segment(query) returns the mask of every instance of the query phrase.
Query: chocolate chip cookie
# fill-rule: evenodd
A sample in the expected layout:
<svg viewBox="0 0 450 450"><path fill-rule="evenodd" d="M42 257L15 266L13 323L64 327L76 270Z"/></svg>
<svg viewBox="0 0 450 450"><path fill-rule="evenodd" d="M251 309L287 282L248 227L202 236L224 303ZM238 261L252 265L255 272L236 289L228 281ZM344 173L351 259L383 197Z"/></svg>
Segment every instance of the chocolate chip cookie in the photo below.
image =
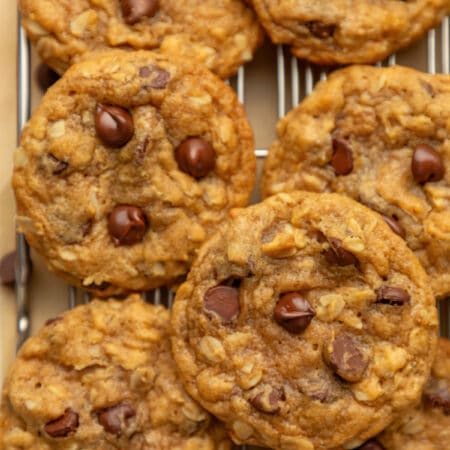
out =
<svg viewBox="0 0 450 450"><path fill-rule="evenodd" d="M35 45L42 59L56 71L62 73L72 64L79 61L83 53L111 48L132 49L158 49L170 55L187 57L199 64L205 65L221 77L226 78L235 73L240 65L251 60L254 51L262 40L262 32L253 11L240 0L189 0L185 1L167 0L19 0L23 16L23 25L30 39Z"/></svg>
<svg viewBox="0 0 450 450"><path fill-rule="evenodd" d="M437 317L428 278L414 255L401 238L393 233L378 214L350 199L336 194L299 192L274 196L257 205L232 211L231 218L201 249L187 280L177 291L172 318L174 356L187 391L208 410L224 421L234 441L288 450L319 450L337 447L355 448L387 426L397 414L415 404L429 375L435 349Z"/></svg>
<svg viewBox="0 0 450 450"><path fill-rule="evenodd" d="M13 181L17 203L17 223L29 242L45 259L49 268L71 283L92 290L103 297L129 290L146 290L176 281L185 275L200 244L226 218L230 207L246 205L254 185L255 167L253 134L243 110L231 88L204 68L151 52L124 52L117 50L74 66L49 90L23 131L20 146L16 151Z"/></svg>
<svg viewBox="0 0 450 450"><path fill-rule="evenodd" d="M450 291L450 77L445 75L428 75L404 67L382 68L359 66L334 72L327 81L320 83L312 94L277 124L278 139L272 144L265 164L262 188L265 196L284 191L302 189L320 192L332 191L347 195L363 203L381 214L392 229L405 240L418 257L430 277L435 297L442 298Z"/></svg>
<svg viewBox="0 0 450 450"><path fill-rule="evenodd" d="M4 450L58 450L62 449L103 450L170 450L174 449L193 450L228 450L231 446L223 428L205 411L186 394L179 379L171 353L169 338L169 311L163 307L144 304L136 294L123 302L113 301L97 301L76 308L48 321L38 334L25 343L9 373L3 389L3 401L0 413L0 447Z"/></svg>
<svg viewBox="0 0 450 450"><path fill-rule="evenodd" d="M285 0L250 0L254 7L264 27L274 43L289 44L295 56L321 64L372 63L382 59L417 40L429 29L435 27L450 9L449 0L420 0L404 1L390 0L379 2L368 0L349 2L342 0L325 1Z"/></svg>
<svg viewBox="0 0 450 450"><path fill-rule="evenodd" d="M375 439L362 446L359 450L439 450L446 449L450 443L450 343L447 339L441 338L438 344L438 351L432 368L432 372L424 391L421 404L416 408L406 413L392 425Z"/></svg>

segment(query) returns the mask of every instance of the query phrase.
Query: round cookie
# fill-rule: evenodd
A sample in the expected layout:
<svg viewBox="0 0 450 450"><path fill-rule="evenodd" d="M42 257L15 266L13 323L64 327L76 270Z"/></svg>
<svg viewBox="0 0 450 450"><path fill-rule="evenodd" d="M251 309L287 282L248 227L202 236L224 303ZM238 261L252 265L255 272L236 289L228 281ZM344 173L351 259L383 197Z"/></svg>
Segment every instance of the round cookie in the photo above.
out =
<svg viewBox="0 0 450 450"><path fill-rule="evenodd" d="M49 90L22 133L20 147L16 150L13 180L17 204L17 222L31 246L43 255L50 270L64 277L68 282L92 290L103 297L129 290L146 290L176 281L185 275L199 246L226 216L230 207L246 205L254 185L255 169L253 134L243 110L231 88L204 68L151 52L122 52L117 50L74 66Z"/></svg>
<svg viewBox="0 0 450 450"><path fill-rule="evenodd" d="M0 413L0 447L5 450L112 450L116 449L153 450L226 450L232 448L223 427L186 394L178 377L170 349L169 334L169 312L165 307L146 304L135 294L125 301L96 301L76 308L48 321L38 334L25 343L9 373L3 389L3 401Z"/></svg>
<svg viewBox="0 0 450 450"><path fill-rule="evenodd" d="M393 230L403 237L419 259L431 278L432 287L436 297L441 298L450 292L450 77L443 75L428 75L404 67L380 68L356 66L334 72L327 81L320 83L312 94L296 108L289 112L277 125L278 138L272 145L265 163L262 187L264 196L300 189L322 192L332 191L347 195L384 215Z"/></svg>
<svg viewBox="0 0 450 450"><path fill-rule="evenodd" d="M208 410L224 421L235 442L256 444L286 450L319 450L337 447L355 448L382 430L401 412L417 402L429 374L435 350L437 317L428 278L414 255L399 237L392 233L379 215L348 198L334 194L296 193L274 196L257 205L233 211L230 219L201 249L186 282L177 291L172 318L174 356L187 391Z"/></svg>
<svg viewBox="0 0 450 450"><path fill-rule="evenodd" d="M426 31L438 25L440 21L450 10L449 0L414 0L406 2L391 0L380 2L374 2L370 0L360 0L356 2L348 2L344 0L323 1L285 0L251 0L261 22L274 43L290 45L294 55L319 64L335 64L372 63L383 59L395 51L407 46L424 35Z"/></svg>
<svg viewBox="0 0 450 450"><path fill-rule="evenodd" d="M253 11L239 0L190 0L186 1L166 0L162 1L154 0L20 0L22 22L29 38L35 45L42 59L55 70L61 74L72 64L79 61L82 55L90 51L104 50L110 48L160 50L170 55L187 57L196 63L205 65L222 78L226 78L237 72L239 66L252 59L253 52L262 40L262 32Z"/></svg>

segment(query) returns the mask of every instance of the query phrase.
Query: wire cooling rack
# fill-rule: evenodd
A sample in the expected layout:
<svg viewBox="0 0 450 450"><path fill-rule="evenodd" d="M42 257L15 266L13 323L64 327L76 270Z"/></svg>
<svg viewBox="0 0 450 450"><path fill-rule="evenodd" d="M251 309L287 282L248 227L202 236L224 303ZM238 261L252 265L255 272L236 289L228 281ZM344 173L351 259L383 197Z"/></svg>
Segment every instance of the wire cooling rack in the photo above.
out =
<svg viewBox="0 0 450 450"><path fill-rule="evenodd" d="M277 46L276 50L276 73L277 113L278 118L284 116L289 109L295 106L305 97L310 94L316 82L326 78L329 70L298 60L289 54L282 46ZM30 269L29 250L23 235L17 234L16 242L17 254L16 280L17 338L16 344L18 349L28 337L30 333L31 322L29 302L29 279ZM414 61L414 67L427 71L432 74L439 72L450 74L450 16L444 19L439 27L428 32L424 43L426 48L426 52L420 52L420 60ZM18 138L23 127L30 115L31 105L31 56L29 43L21 26L21 18L19 13L18 24L17 110ZM173 292L163 289L142 293L145 300L152 303L165 305L171 308L173 300ZM248 106L249 102L246 102L246 75L245 68L241 66L236 77L228 81L236 90L239 100ZM450 325L450 309L447 301L441 301L438 306L440 315L441 335L449 337ZM86 304L91 299L87 292L79 293L75 287L68 287L67 308L73 308L79 299ZM393 54L384 61L375 64L380 67L395 65L398 59L397 55ZM259 161L267 155L267 148L256 148L255 153Z"/></svg>

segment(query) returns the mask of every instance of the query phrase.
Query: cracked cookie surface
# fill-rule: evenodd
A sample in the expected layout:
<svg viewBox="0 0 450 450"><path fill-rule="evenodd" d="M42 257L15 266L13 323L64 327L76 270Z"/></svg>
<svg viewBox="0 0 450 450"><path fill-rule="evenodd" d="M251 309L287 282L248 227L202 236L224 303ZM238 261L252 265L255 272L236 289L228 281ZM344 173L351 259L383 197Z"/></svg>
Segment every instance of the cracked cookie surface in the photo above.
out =
<svg viewBox="0 0 450 450"><path fill-rule="evenodd" d="M3 390L3 400L0 412L0 447L5 450L130 450L229 450L231 446L223 428L205 411L186 394L179 379L171 353L169 338L169 311L164 307L145 304L137 294L124 301L96 301L76 308L48 321L36 336L29 339L20 351L7 377Z"/></svg>
<svg viewBox="0 0 450 450"><path fill-rule="evenodd" d="M407 46L420 38L429 29L438 25L440 21L450 10L449 0L416 0L406 1L390 0L375 2L368 0L360 0L354 3L342 0L308 2L303 0L251 0L261 22L274 43L289 44L293 53L298 57L322 64L372 63L383 59L395 51Z"/></svg>
<svg viewBox="0 0 450 450"><path fill-rule="evenodd" d="M173 282L184 276L200 244L226 217L231 207L246 205L254 185L255 161L252 131L232 89L204 68L151 52L129 52L113 51L99 58L75 65L49 90L23 131L19 148L15 152L13 183L17 201L17 223L29 242L45 259L50 270L62 276L70 283L84 287L102 296L112 295L128 290L146 290Z"/></svg>
<svg viewBox="0 0 450 450"><path fill-rule="evenodd" d="M278 139L272 144L265 164L262 186L264 196L300 189L322 192L336 192L347 195L382 214L393 230L403 237L419 259L431 278L432 287L436 297L441 298L450 293L450 77L445 75L429 75L405 67L380 68L357 66L334 72L325 82L319 83L311 95L279 121L277 128Z"/></svg>
<svg viewBox="0 0 450 450"><path fill-rule="evenodd" d="M151 0L20 0L24 28L37 49L42 59L57 72L62 73L72 64L79 61L81 56L89 51L104 50L110 48L160 50L170 55L183 56L206 66L223 78L227 78L235 73L240 65L250 60L254 51L262 39L262 33L253 11L239 0L191 0L185 1L167 0L161 1Z"/></svg>
<svg viewBox="0 0 450 450"><path fill-rule="evenodd" d="M430 372L436 341L437 316L428 278L416 258L400 237L396 236L376 213L348 198L339 195L297 192L274 196L257 205L232 211L230 220L202 247L187 280L177 291L172 318L174 356L187 391L206 408L226 423L228 431L236 442L260 445L286 450L320 450L341 446L354 449L387 426L397 414L417 402Z"/></svg>

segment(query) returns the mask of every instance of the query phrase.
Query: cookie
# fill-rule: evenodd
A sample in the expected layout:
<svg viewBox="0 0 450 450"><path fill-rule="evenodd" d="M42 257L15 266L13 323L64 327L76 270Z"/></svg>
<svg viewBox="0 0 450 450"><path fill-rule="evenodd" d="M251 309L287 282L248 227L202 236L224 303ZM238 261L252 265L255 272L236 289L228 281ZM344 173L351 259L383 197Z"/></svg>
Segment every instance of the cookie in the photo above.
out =
<svg viewBox="0 0 450 450"><path fill-rule="evenodd" d="M165 307L146 304L135 294L123 302L113 301L94 301L49 320L36 336L28 340L22 348L7 377L3 391L3 402L0 414L0 447L5 450L57 450L62 449L81 450L167 450L172 449L195 450L229 450L231 446L222 426L187 395L179 379L171 353L169 337L169 312Z"/></svg>
<svg viewBox="0 0 450 450"><path fill-rule="evenodd" d="M252 10L239 0L194 0L182 1L168 0L162 1L152 0L53 0L20 0L22 15L22 22L29 38L36 46L37 50L44 62L61 74L72 64L79 61L84 53L91 51L101 51L109 48L159 50L170 55L186 57L198 64L205 65L222 78L226 78L237 72L239 66L252 59L253 53L262 40L262 31Z"/></svg>
<svg viewBox="0 0 450 450"><path fill-rule="evenodd" d="M20 147L16 150L13 180L17 204L17 222L31 246L44 256L50 270L62 276L69 282L106 296L129 290L146 290L176 281L186 273L199 246L226 217L231 207L246 205L253 188L255 173L253 134L243 110L231 88L204 68L151 52L122 52L118 50L74 66L49 90L22 133Z"/></svg>
<svg viewBox="0 0 450 450"><path fill-rule="evenodd" d="M441 337L439 341L436 358L433 364L431 376L425 388L421 404L404 415L375 439L362 446L360 450L442 450L450 444L450 341Z"/></svg>
<svg viewBox="0 0 450 450"><path fill-rule="evenodd" d="M450 11L449 0L414 0L406 2L398 1L375 2L368 0L353 2L338 0L323 2L308 2L304 0L251 0L262 24L274 43L291 45L292 53L298 57L320 64L372 63L383 59L392 53L413 43L425 34L427 30L437 26L442 18Z"/></svg>
<svg viewBox="0 0 450 450"><path fill-rule="evenodd" d="M334 72L327 81L320 83L312 94L277 124L278 139L272 144L264 169L262 189L265 196L279 192L300 189L322 192L336 192L350 196L380 213L395 232L404 238L419 259L431 278L432 287L436 297L441 298L450 292L450 76L430 75L402 67L382 68L359 66Z"/></svg>
<svg viewBox="0 0 450 450"><path fill-rule="evenodd" d="M284 450L321 450L341 446L353 449L381 431L401 412L417 402L429 374L435 350L437 317L428 278L416 258L403 241L391 231L378 214L350 199L339 195L298 192L274 196L257 205L232 211L230 220L203 246L186 282L177 291L172 318L174 356L187 391L208 410L226 423L227 428L235 442L256 444Z"/></svg>

